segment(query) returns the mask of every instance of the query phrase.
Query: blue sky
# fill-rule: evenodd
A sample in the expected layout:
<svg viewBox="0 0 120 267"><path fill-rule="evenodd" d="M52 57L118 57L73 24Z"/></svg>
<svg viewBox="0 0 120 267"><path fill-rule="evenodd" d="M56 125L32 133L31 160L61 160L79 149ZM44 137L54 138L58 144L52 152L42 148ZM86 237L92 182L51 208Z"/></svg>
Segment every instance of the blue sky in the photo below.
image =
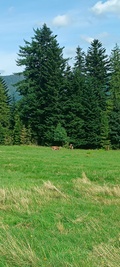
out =
<svg viewBox="0 0 120 267"><path fill-rule="evenodd" d="M106 0L102 1L92 0L71 0L67 1L63 0L1 0L0 3L1 8L0 21L0 73L3 75L9 75L22 70L21 68L16 66L16 61L20 45L24 46L24 40L30 41L34 35L33 28L41 28L44 23L52 30L53 34L57 35L57 40L61 47L65 46L64 53L64 57L70 57L74 59L76 48L78 45L86 52L90 44L93 39L99 39L106 49L106 53L110 54L110 51L114 48L116 43L120 46L120 0Z"/></svg>

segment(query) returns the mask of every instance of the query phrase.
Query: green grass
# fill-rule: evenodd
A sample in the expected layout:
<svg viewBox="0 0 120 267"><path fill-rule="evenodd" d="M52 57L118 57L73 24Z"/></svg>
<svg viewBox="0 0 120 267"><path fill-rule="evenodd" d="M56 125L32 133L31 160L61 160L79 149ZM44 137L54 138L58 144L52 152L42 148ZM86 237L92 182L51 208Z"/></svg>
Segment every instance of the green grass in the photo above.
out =
<svg viewBox="0 0 120 267"><path fill-rule="evenodd" d="M58 151L54 151L50 148L45 147L25 146L1 146L0 149L0 244L0 267L92 267L120 267L120 250L119 248L120 242L120 151L86 150L71 150L62 148Z"/></svg>

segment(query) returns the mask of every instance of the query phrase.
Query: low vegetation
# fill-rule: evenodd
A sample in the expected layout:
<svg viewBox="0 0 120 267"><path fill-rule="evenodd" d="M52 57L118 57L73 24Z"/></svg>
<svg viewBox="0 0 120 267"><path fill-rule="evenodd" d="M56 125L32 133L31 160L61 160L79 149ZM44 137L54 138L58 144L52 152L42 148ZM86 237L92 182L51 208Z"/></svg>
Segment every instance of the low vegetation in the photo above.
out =
<svg viewBox="0 0 120 267"><path fill-rule="evenodd" d="M120 237L119 233L120 229L120 182L120 176L119 165L120 151L88 150L67 149L61 148L56 151L48 147L26 146L1 146L0 149L0 211L1 215L0 222L0 267L87 267L118 267L120 263Z"/></svg>

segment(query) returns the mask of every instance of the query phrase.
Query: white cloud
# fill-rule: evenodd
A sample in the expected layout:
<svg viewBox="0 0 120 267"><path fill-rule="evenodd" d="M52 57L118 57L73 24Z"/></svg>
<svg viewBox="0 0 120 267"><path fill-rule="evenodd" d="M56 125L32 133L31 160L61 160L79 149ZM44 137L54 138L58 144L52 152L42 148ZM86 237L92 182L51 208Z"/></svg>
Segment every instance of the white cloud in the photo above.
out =
<svg viewBox="0 0 120 267"><path fill-rule="evenodd" d="M94 36L94 38L89 36L81 35L81 39L90 44L92 43L94 39L97 39L103 41L101 42L105 41L105 39L110 35L106 32L102 32Z"/></svg>
<svg viewBox="0 0 120 267"><path fill-rule="evenodd" d="M114 13L120 13L120 0L108 0L104 2L102 1L97 2L92 8L92 10L94 13L98 15L111 12Z"/></svg>
<svg viewBox="0 0 120 267"><path fill-rule="evenodd" d="M88 43L89 43L93 42L94 38L87 36L83 36L82 34L81 39L87 42Z"/></svg>
<svg viewBox="0 0 120 267"><path fill-rule="evenodd" d="M67 15L59 15L55 17L52 22L54 26L61 27L68 26L70 24L70 20L71 21L69 16Z"/></svg>

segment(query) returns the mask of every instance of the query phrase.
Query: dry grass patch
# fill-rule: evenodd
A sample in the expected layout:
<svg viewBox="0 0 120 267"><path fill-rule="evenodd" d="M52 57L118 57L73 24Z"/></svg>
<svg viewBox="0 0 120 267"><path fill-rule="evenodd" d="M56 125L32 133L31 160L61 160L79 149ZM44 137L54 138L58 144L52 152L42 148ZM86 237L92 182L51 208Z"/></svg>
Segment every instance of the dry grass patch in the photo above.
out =
<svg viewBox="0 0 120 267"><path fill-rule="evenodd" d="M68 197L55 186L54 185L54 184L49 181L46 182L44 182L44 186L47 190L51 190L57 193L59 197L60 196L64 198L66 198Z"/></svg>
<svg viewBox="0 0 120 267"><path fill-rule="evenodd" d="M82 176L81 181L83 184L91 185L91 182L86 175L85 172L82 172Z"/></svg>
<svg viewBox="0 0 120 267"><path fill-rule="evenodd" d="M92 232L96 233L100 233L102 229L101 221L100 220L95 218L91 218L89 215L89 213L86 215L84 215L75 219L73 222L75 223L73 224L84 224L85 227L87 231L87 233L94 233Z"/></svg>
<svg viewBox="0 0 120 267"><path fill-rule="evenodd" d="M34 209L35 208L36 210L42 205L56 198L67 198L67 196L51 182L50 181L46 181L39 187L40 186L35 186L28 190L15 188L8 189L0 189L0 210L18 210L16 211L31 213Z"/></svg>
<svg viewBox="0 0 120 267"><path fill-rule="evenodd" d="M113 199L114 198L110 199L106 199L102 197L100 197L95 200L98 201L105 205L120 205L120 199L119 198L115 199L117 198Z"/></svg>
<svg viewBox="0 0 120 267"><path fill-rule="evenodd" d="M65 228L63 223L59 221L56 226L57 226L58 231L62 234L67 234L68 232Z"/></svg>
<svg viewBox="0 0 120 267"><path fill-rule="evenodd" d="M117 185L112 187L105 185L101 186L99 185L95 185L93 184L92 188L91 188L93 193L99 194L100 193L104 195L112 196L119 197L120 197L120 186Z"/></svg>
<svg viewBox="0 0 120 267"><path fill-rule="evenodd" d="M0 188L0 203L4 203L5 201L6 196L6 192L5 189Z"/></svg>
<svg viewBox="0 0 120 267"><path fill-rule="evenodd" d="M101 223L102 222L95 218L92 219L91 217L89 220L85 222L86 228L88 233L91 233L89 232L94 233L95 233L95 232L100 234L101 230L103 231Z"/></svg>
<svg viewBox="0 0 120 267"><path fill-rule="evenodd" d="M84 223L88 220L88 216L90 215L86 215L78 217L72 222L76 224L83 223Z"/></svg>
<svg viewBox="0 0 120 267"><path fill-rule="evenodd" d="M7 204L6 206L5 204L6 194L6 190L1 188L0 191L0 210L7 210L8 208Z"/></svg>
<svg viewBox="0 0 120 267"><path fill-rule="evenodd" d="M2 230L1 244L0 249L0 254L2 257L2 262L5 257L6 263L7 263L9 267L16 266L16 262L17 264L17 266L24 266L28 267L29 266L34 267L39 266L39 259L36 254L34 250L31 247L29 243L25 237L23 236L20 238L17 237L12 235L4 228Z"/></svg>
<svg viewBox="0 0 120 267"><path fill-rule="evenodd" d="M24 212L30 213L33 210L36 197L31 190L27 190L15 188L9 189L8 188L4 190L1 189L0 192L2 192L1 196L0 209L3 210L12 210L21 212L25 213Z"/></svg>
<svg viewBox="0 0 120 267"><path fill-rule="evenodd" d="M32 203L31 196L31 192L27 190L13 188L11 189L6 189L5 192L5 197L4 204L5 208L6 206L10 209L12 210L13 209L19 211L29 212L31 203Z"/></svg>
<svg viewBox="0 0 120 267"><path fill-rule="evenodd" d="M97 246L94 246L92 255L92 259L94 263L94 266L99 267L116 267L120 266L120 248L118 243L117 245L112 241L111 243L111 240L109 244L102 243ZM120 242L120 239L117 241Z"/></svg>
<svg viewBox="0 0 120 267"><path fill-rule="evenodd" d="M98 184L95 182L91 182L87 177L85 173L83 171L82 176L82 178L78 178L74 180L73 181L75 190L78 190L81 194L85 194L90 197L90 196L92 197L101 196L99 195L104 196L114 197L116 198L115 203L116 201L116 204L120 203L120 187L119 185L113 186L106 185L106 184L102 186ZM98 200L99 201L101 199L96 198L96 200Z"/></svg>

